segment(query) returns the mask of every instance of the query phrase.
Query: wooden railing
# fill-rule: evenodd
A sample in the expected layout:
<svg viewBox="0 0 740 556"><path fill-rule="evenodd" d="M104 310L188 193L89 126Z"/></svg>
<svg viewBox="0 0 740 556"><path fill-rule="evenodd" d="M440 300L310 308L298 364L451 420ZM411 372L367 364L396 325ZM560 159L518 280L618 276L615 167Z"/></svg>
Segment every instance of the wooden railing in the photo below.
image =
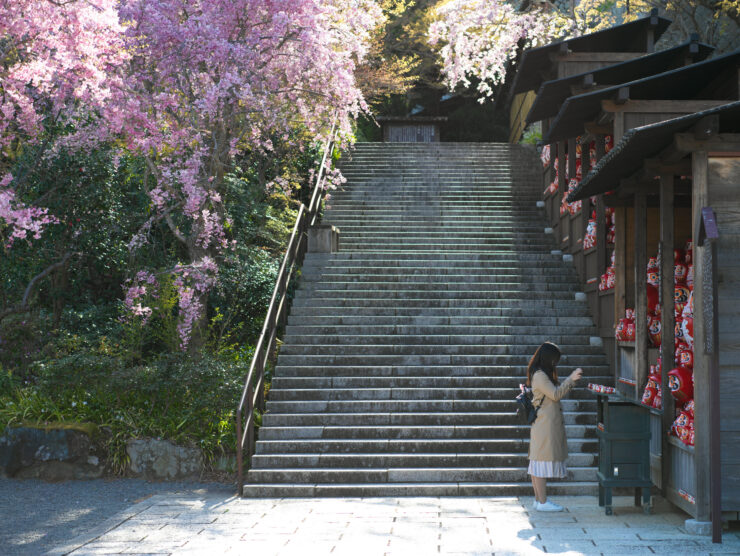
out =
<svg viewBox="0 0 740 556"><path fill-rule="evenodd" d="M316 224L318 219L324 190L325 168L336 138L336 124L334 124L324 145L322 158L308 207L302 203L280 268L262 329L245 382L241 398L236 413L237 468L238 494L243 496L244 476L244 460L245 450L248 461L252 456L255 442L255 409L264 410L264 391L266 366L275 358L277 334L283 323L287 312L287 294L291 279L302 263L307 249L308 237L308 228Z"/></svg>

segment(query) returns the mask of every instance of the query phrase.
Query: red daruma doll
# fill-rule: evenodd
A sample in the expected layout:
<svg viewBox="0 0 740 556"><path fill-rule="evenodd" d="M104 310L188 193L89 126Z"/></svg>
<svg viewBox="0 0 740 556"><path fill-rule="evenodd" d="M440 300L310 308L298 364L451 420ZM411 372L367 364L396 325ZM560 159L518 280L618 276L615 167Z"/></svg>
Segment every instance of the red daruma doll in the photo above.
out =
<svg viewBox="0 0 740 556"><path fill-rule="evenodd" d="M692 375L691 371L683 367L678 367L671 370L668 374L668 386L674 398L680 403L684 403L693 398L694 394Z"/></svg>

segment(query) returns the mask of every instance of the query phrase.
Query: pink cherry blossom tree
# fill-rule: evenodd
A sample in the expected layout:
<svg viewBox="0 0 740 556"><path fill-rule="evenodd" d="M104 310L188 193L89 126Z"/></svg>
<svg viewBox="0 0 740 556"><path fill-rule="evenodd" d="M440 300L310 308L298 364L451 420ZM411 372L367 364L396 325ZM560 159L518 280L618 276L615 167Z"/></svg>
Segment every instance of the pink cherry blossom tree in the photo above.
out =
<svg viewBox="0 0 740 556"><path fill-rule="evenodd" d="M572 24L559 13L536 8L527 12L520 12L514 4L505 0L452 0L441 5L437 10L437 19L430 25L429 38L431 44L439 47L443 73L447 86L451 89L461 86L467 88L475 81L480 103L492 97L496 87L505 77L507 64L515 59L519 45L523 40L525 47L539 46L569 32Z"/></svg>
<svg viewBox="0 0 740 556"><path fill-rule="evenodd" d="M15 153L25 144L42 141L51 155L58 148L90 150L102 142L115 144L146 159L151 218L129 244L133 252L149 240L149 231L162 222L183 247L184 259L170 269L145 269L152 272L170 274L179 293L182 347L186 348L205 315L207 296L217 277L219 256L229 247L223 195L224 177L233 170L236 155L247 152L269 155L274 149L273 139L286 140L299 128L308 141L320 140L334 122L345 137L350 135L352 118L367 107L353 75L357 64L364 58L372 30L382 21L382 11L373 0L0 0L0 185L0 229L6 250L18 239L42 241L43 228L56 219L38 202L23 197L23 177L10 173ZM47 122L68 122L76 130L55 142L43 131ZM144 316L148 309L133 302L138 292L131 290L124 303Z"/></svg>
<svg viewBox="0 0 740 556"><path fill-rule="evenodd" d="M36 241L41 239L45 228L58 219L28 194L30 170L14 175L11 170L15 161L25 148L33 146L41 157L53 147L52 136L45 131L50 125L70 123L80 115L98 109L112 97L110 89L116 82L116 72L128 58L124 45L123 27L120 23L116 0L70 0L63 2L52 0L0 0L0 257L18 241ZM19 302L3 309L0 319L12 314L27 311L34 291L43 280L57 272L63 272L75 252L65 252L55 260L47 261L47 267L30 279Z"/></svg>
<svg viewBox="0 0 740 556"><path fill-rule="evenodd" d="M174 269L180 300L182 344L184 348L204 316L206 296L214 282L219 254L228 246L222 201L224 176L232 170L236 153L247 151L267 153L273 150L272 137L286 137L298 124L307 130L310 138L319 140L336 118L341 133L350 133L350 118L366 108L354 78L355 65L364 56L371 30L380 22L381 12L373 0L284 0L278 3L261 0L129 0L121 9L122 20L127 21L126 42L132 57L121 88L115 90L104 116L111 133L125 138L128 148L145 155L151 176L152 222L164 221L186 250L189 259ZM146 242L146 228L132 242L132 249Z"/></svg>
<svg viewBox="0 0 740 556"><path fill-rule="evenodd" d="M14 176L9 171L15 155L25 144L38 142L43 134L45 120L72 120L80 111L94 109L110 98L110 88L115 82L114 69L119 68L127 56L124 47L122 31L115 0L95 0L58 2L54 0L0 0L0 238L5 249L18 239L39 239L46 224L54 221L54 217L42 208L24 203L21 198L24 184L23 176Z"/></svg>

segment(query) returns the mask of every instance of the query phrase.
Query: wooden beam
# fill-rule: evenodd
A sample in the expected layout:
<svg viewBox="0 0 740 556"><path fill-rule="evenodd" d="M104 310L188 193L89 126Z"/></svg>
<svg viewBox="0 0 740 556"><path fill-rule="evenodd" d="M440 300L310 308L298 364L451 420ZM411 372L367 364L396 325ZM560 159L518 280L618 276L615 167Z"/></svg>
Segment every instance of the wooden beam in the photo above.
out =
<svg viewBox="0 0 740 556"><path fill-rule="evenodd" d="M608 135L612 133L612 124L601 124L594 122L585 122L584 125L584 130L588 133L596 135Z"/></svg>
<svg viewBox="0 0 740 556"><path fill-rule="evenodd" d="M691 161L687 159L682 161L669 163L663 161L658 158L653 158L649 159L644 159L643 166L647 173L651 173L655 176L657 176L670 173L674 175L690 175L692 170Z"/></svg>
<svg viewBox="0 0 740 556"><path fill-rule="evenodd" d="M711 432L709 416L709 357L703 351L705 333L702 310L704 306L703 287L695 287L694 292L694 375L694 399L696 404L695 421L695 447L694 456L696 472L696 520L706 522L710 521L710 479L709 475L710 463L710 436ZM692 204L692 223L693 227L692 238L694 243L693 260L696 285L701 285L704 276L703 257L705 247L699 246L699 225L702 207L710 206L708 183L708 159L707 152L698 151L692 154L693 171Z"/></svg>
<svg viewBox="0 0 740 556"><path fill-rule="evenodd" d="M631 60L640 55L633 52L573 52L568 50L566 53L559 52L550 54L549 59L555 62L601 62L616 63ZM567 43L563 43L560 48L567 47Z"/></svg>
<svg viewBox="0 0 740 556"><path fill-rule="evenodd" d="M689 114L706 110L724 105L732 101L724 100L637 100L632 99L620 104L612 100L602 100L601 103L602 110L606 112L621 112L626 111L630 112L663 113L684 113Z"/></svg>
<svg viewBox="0 0 740 556"><path fill-rule="evenodd" d="M651 195L659 195L659 184L657 180L651 179L649 180L632 182L628 185L619 188L619 192L620 196L627 197L638 194Z"/></svg>
<svg viewBox="0 0 740 556"><path fill-rule="evenodd" d="M674 136L674 148L678 151L686 153L697 151L730 152L740 151L740 134L717 134L707 139L697 140L693 133L676 133Z"/></svg>
<svg viewBox="0 0 740 556"><path fill-rule="evenodd" d="M636 382L635 399L639 398L641 390L646 384L648 373L648 342L647 319L647 284L646 280L647 256L647 221L646 196L644 192L639 192L635 194L634 219L634 275L635 297L635 376Z"/></svg>
<svg viewBox="0 0 740 556"><path fill-rule="evenodd" d="M694 125L692 129L695 139L700 140L706 140L718 134L720 126L719 114L712 114L714 115L707 116L701 119Z"/></svg>
<svg viewBox="0 0 740 556"><path fill-rule="evenodd" d="M668 387L668 373L673 367L675 353L675 339L674 330L675 326L674 273L673 255L674 243L674 176L670 174L663 174L660 179L660 242L661 264L661 316L662 338L660 351L662 362L662 394L663 412L661 420L662 424L661 453L661 487L665 497L668 487L669 479L672 469L670 460L671 450L668 440L669 436L667 432L671 427L675 416L674 400Z"/></svg>

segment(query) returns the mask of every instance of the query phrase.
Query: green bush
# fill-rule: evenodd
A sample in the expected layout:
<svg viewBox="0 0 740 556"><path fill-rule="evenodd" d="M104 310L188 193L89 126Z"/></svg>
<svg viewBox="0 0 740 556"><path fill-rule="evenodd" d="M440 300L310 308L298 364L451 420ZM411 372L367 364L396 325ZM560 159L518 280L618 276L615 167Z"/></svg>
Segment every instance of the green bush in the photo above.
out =
<svg viewBox="0 0 740 556"><path fill-rule="evenodd" d="M248 350L243 356L228 360L207 355L195 357L180 353L165 354L145 364L128 367L122 364L122 357L93 350L84 350L77 353L36 363L34 371L38 384L14 388L0 406L0 427L22 423L69 422L90 422L101 428L112 467L120 473L126 466L125 443L127 439L145 437L166 438L176 443L200 446L209 461L221 453L232 451L235 445L234 416L251 355Z"/></svg>

